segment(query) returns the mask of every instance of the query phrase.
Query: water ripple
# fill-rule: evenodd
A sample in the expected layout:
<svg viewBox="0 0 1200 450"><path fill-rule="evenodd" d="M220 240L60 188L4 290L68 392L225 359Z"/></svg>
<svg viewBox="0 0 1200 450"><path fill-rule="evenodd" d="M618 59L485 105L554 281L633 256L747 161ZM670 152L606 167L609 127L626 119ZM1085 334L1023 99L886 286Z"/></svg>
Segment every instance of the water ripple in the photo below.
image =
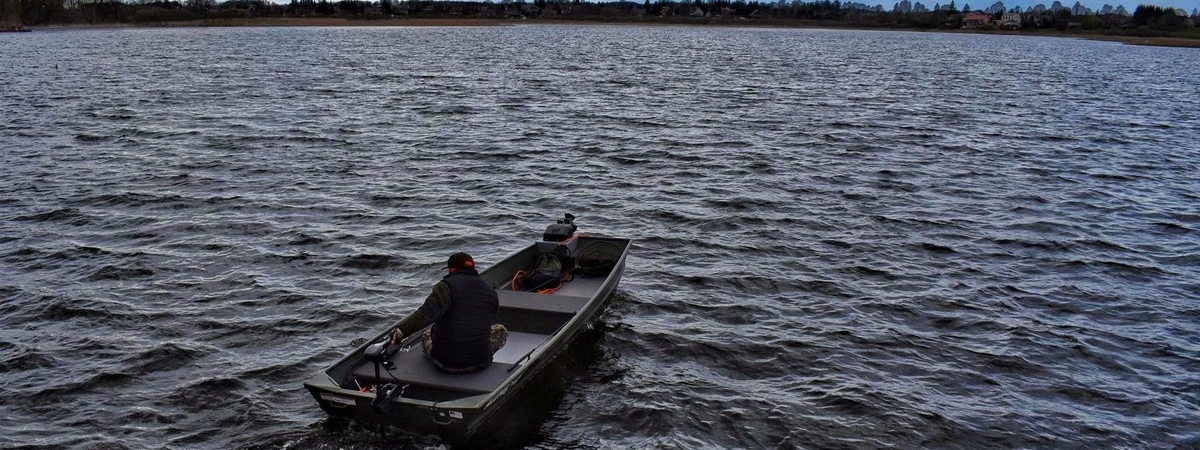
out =
<svg viewBox="0 0 1200 450"><path fill-rule="evenodd" d="M1194 51L1051 38L891 32L602 26L520 26L467 28L307 28L64 30L3 37L0 103L0 388L0 448L446 448L437 438L404 435L380 444L373 429L325 417L299 383L422 301L449 251L464 250L487 266L523 245L563 211L577 214L584 230L637 238L622 287L599 323L537 379L538 392L523 397L484 438L488 448L1190 448L1200 442L1200 344L1194 324L1200 321L1200 211L1194 104Z"/></svg>

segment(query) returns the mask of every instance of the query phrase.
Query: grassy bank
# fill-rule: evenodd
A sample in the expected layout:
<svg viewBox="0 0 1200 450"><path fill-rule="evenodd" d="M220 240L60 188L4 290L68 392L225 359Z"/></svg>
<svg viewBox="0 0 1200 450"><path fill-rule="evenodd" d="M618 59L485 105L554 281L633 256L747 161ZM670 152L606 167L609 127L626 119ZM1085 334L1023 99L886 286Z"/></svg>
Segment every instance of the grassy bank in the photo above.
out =
<svg viewBox="0 0 1200 450"><path fill-rule="evenodd" d="M1200 39L1194 38L1152 37L1113 36L1105 35L1091 35L1085 37L1087 39L1122 42L1126 44L1135 45L1153 46L1174 47L1200 48Z"/></svg>

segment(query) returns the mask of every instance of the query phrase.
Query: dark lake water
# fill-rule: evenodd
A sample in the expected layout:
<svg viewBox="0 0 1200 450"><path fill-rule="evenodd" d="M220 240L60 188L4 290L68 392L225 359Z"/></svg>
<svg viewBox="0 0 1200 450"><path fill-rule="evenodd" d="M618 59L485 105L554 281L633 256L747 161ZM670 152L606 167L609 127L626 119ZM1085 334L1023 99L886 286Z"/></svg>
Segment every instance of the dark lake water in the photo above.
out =
<svg viewBox="0 0 1200 450"><path fill-rule="evenodd" d="M857 31L556 26L483 28L296 28L69 30L0 36L0 448L90 449L197 448L316 449L445 448L436 438L404 436L382 445L372 430L328 419L300 383L423 301L447 254L467 250L485 267L525 245L565 211L576 214L583 231L637 238L619 294L598 324L552 367L488 438L487 447L564 449L662 448L971 449L1200 448L1200 75L1200 51L1053 38Z"/></svg>

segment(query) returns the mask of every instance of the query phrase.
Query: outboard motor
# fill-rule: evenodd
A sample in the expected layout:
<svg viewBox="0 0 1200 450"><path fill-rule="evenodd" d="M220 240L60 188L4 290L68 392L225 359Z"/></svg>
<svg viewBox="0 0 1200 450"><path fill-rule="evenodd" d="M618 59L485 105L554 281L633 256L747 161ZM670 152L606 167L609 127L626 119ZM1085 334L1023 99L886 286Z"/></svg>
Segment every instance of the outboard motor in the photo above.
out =
<svg viewBox="0 0 1200 450"><path fill-rule="evenodd" d="M561 287L564 281L569 281L568 276L573 277L574 264L579 240L575 234L577 227L574 223L575 216L567 212L564 217L546 228L541 241L536 242L536 254L532 257L530 266L516 272L512 279L512 289L543 293L547 291L552 292Z"/></svg>
<svg viewBox="0 0 1200 450"><path fill-rule="evenodd" d="M567 213L564 219L558 220L556 224L549 225L544 232L542 241L537 242L538 253L551 253L560 258L570 258L575 251L577 240L574 234L578 227L574 224L575 217L571 214Z"/></svg>
<svg viewBox="0 0 1200 450"><path fill-rule="evenodd" d="M569 271L573 266L578 240L575 235L577 227L574 223L575 216L567 212L557 223L547 226L542 241L537 242L537 249L539 253L551 254L558 259L562 271Z"/></svg>
<svg viewBox="0 0 1200 450"><path fill-rule="evenodd" d="M573 222L576 217L571 214L566 212L565 218L560 220L555 224L548 226L543 236L543 241L550 242L562 242L572 237L577 229Z"/></svg>

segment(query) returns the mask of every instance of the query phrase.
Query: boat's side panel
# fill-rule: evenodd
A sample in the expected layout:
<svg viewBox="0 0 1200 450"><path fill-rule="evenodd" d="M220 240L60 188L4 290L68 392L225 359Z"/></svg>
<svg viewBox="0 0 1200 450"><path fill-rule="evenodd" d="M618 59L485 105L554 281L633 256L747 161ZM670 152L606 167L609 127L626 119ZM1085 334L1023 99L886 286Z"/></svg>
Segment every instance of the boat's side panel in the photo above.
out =
<svg viewBox="0 0 1200 450"><path fill-rule="evenodd" d="M592 239L608 241L618 245L620 249L620 255L613 268L598 289L591 302L581 310L579 314L574 320L578 320L582 325L586 325L595 319L599 312L604 309L617 287L625 269L627 256L632 245L632 241L628 239L604 238L590 238Z"/></svg>
<svg viewBox="0 0 1200 450"><path fill-rule="evenodd" d="M537 249L536 245L530 245L499 262L487 268L480 274L482 278L496 289L503 289L509 286L512 280L513 274L530 266L537 255Z"/></svg>

